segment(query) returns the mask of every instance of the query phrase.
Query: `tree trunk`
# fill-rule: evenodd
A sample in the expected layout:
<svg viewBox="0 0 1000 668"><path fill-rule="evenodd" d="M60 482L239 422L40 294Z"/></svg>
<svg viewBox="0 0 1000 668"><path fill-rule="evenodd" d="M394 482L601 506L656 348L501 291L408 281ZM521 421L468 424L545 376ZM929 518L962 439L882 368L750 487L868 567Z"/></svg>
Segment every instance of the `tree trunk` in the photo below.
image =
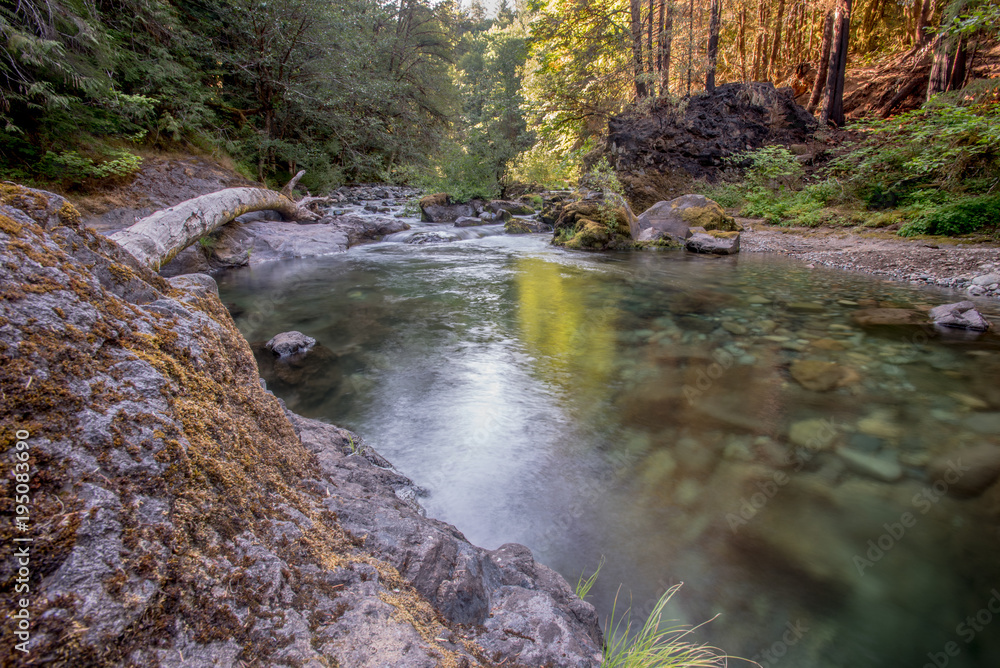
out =
<svg viewBox="0 0 1000 668"><path fill-rule="evenodd" d="M815 113L821 99L826 83L832 44L833 34L834 12L831 10L827 12L824 22L823 35L821 50L813 91L810 99L807 108L810 113Z"/></svg>
<svg viewBox="0 0 1000 668"><path fill-rule="evenodd" d="M280 193L260 188L229 188L228 189L194 198L153 214L140 220L130 227L114 233L109 237L127 250L143 264L157 271L186 247L240 216L254 211L277 210L286 220L314 220L316 215L300 207Z"/></svg>
<svg viewBox="0 0 1000 668"><path fill-rule="evenodd" d="M654 17L654 0L648 0L647 23L648 28L647 33L647 42L646 51L648 79L648 91L651 96L655 96L655 53L653 49Z"/></svg>
<svg viewBox="0 0 1000 668"><path fill-rule="evenodd" d="M738 47L740 59L740 68L741 80L745 82L749 80L749 75L747 65L746 42L746 22L747 14L745 5L741 5L740 9L738 29Z"/></svg>
<svg viewBox="0 0 1000 668"><path fill-rule="evenodd" d="M913 37L914 44L918 46L922 46L926 44L931 40L931 36L926 30L930 22L931 16L933 12L934 0L923 0L922 4L920 0L916 0L917 13L916 20L916 25Z"/></svg>
<svg viewBox="0 0 1000 668"><path fill-rule="evenodd" d="M673 5L672 0L662 0L666 7L666 20L661 31L659 47L662 59L660 69L660 94L665 95L669 93L669 81L671 65L672 49Z"/></svg>
<svg viewBox="0 0 1000 668"><path fill-rule="evenodd" d="M757 23L758 23L754 51L753 76L754 80L759 81L766 77L767 63L767 24L769 13L769 4L764 0L759 0Z"/></svg>
<svg viewBox="0 0 1000 668"><path fill-rule="evenodd" d="M833 124L839 127L843 126L845 122L843 107L843 96L849 41L852 0L840 0L837 7L834 25L834 34L827 78L827 86L821 118L822 124Z"/></svg>
<svg viewBox="0 0 1000 668"><path fill-rule="evenodd" d="M777 80L778 58L781 46L784 13L785 7L785 0L779 0L774 29L772 48L769 60L768 74L770 79Z"/></svg>
<svg viewBox="0 0 1000 668"><path fill-rule="evenodd" d="M964 82L966 71L966 46L964 38L940 34L935 38L933 61L927 93L928 100L934 94L960 88Z"/></svg>
<svg viewBox="0 0 1000 668"><path fill-rule="evenodd" d="M687 75L687 87L686 94L690 97L692 84L693 70L694 36L694 0L690 0L689 7L689 35L688 52Z"/></svg>
<svg viewBox="0 0 1000 668"><path fill-rule="evenodd" d="M640 100L648 96L644 79L643 64L642 41L641 0L630 0L630 12L632 40L632 54L634 81L637 99Z"/></svg>
<svg viewBox="0 0 1000 668"><path fill-rule="evenodd" d="M718 47L720 27L720 0L711 0L708 47L708 68L706 74L706 90L710 93L715 90L715 82L718 53Z"/></svg>

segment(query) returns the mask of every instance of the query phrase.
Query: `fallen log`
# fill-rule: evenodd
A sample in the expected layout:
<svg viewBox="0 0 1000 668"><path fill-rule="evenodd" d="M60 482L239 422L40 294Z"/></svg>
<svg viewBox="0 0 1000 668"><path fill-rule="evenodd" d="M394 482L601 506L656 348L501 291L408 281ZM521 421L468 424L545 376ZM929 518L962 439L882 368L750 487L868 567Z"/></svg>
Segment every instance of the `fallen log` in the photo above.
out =
<svg viewBox="0 0 1000 668"><path fill-rule="evenodd" d="M194 198L152 214L138 221L130 227L111 234L110 238L126 249L142 263L157 271L189 245L246 213L267 210L278 211L287 221L315 220L317 215L302 208L280 193L262 188L243 187L228 189Z"/></svg>

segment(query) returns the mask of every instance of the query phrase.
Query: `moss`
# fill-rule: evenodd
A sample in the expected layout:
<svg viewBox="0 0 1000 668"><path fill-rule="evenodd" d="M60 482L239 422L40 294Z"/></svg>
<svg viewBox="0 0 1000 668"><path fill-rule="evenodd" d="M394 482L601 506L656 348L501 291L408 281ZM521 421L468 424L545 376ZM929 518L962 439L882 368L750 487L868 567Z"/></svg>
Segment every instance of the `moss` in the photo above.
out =
<svg viewBox="0 0 1000 668"><path fill-rule="evenodd" d="M6 216L0 214L0 230L11 235L16 235L21 231L23 226L21 224Z"/></svg>

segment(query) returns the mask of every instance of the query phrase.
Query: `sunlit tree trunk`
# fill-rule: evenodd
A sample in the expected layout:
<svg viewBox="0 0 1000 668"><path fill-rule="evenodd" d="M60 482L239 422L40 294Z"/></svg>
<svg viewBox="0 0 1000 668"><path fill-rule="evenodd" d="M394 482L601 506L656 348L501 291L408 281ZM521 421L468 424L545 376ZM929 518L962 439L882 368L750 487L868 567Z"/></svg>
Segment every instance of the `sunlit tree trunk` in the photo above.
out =
<svg viewBox="0 0 1000 668"><path fill-rule="evenodd" d="M966 75L966 42L963 38L940 34L935 38L934 51L934 56L927 93L928 100L934 94L951 90L955 90L963 86Z"/></svg>
<svg viewBox="0 0 1000 668"><path fill-rule="evenodd" d="M821 122L825 124L833 124L839 127L844 125L843 97L849 42L852 0L839 0L836 10L834 22L834 32L827 76L827 84L821 116Z"/></svg>
<svg viewBox="0 0 1000 668"><path fill-rule="evenodd" d="M738 31L738 46L740 61L740 69L741 79L746 82L749 78L747 64L746 41L746 25L747 15L746 6L741 4L740 9Z"/></svg>
<svg viewBox="0 0 1000 668"><path fill-rule="evenodd" d="M926 30L930 22L934 7L934 0L915 0L916 16L916 23L913 37L913 41L915 45L923 46L929 42L931 38L930 34Z"/></svg>
<svg viewBox="0 0 1000 668"><path fill-rule="evenodd" d="M767 69L768 74L771 79L776 79L778 66L779 62L778 57L780 53L785 5L785 0L779 0L777 10L774 28L774 33L771 52L769 60L769 66Z"/></svg>
<svg viewBox="0 0 1000 668"><path fill-rule="evenodd" d="M720 25L720 0L711 0L708 47L708 68L706 74L706 90L711 93L715 90L715 82L718 54L718 49Z"/></svg>
<svg viewBox="0 0 1000 668"><path fill-rule="evenodd" d="M761 80L766 77L767 65L767 25L769 13L769 3L765 0L759 0L758 9L757 26L754 53L753 76L754 80Z"/></svg>
<svg viewBox="0 0 1000 668"><path fill-rule="evenodd" d="M687 74L687 86L686 93L689 97L691 93L693 74L694 34L694 0L690 0L689 7L689 34L688 51Z"/></svg>

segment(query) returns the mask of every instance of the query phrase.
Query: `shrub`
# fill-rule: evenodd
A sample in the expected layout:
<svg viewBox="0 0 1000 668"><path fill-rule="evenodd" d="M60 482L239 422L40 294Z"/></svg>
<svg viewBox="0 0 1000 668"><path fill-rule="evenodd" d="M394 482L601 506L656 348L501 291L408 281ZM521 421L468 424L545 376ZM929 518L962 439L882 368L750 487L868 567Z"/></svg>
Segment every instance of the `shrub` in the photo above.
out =
<svg viewBox="0 0 1000 668"><path fill-rule="evenodd" d="M901 236L914 236L925 234L952 236L973 233L984 228L995 227L1000 223L1000 194L969 198L962 201L937 207L927 212L912 222L905 225L898 231Z"/></svg>
<svg viewBox="0 0 1000 668"><path fill-rule="evenodd" d="M795 156L786 147L773 145L750 151L740 153L726 159L730 164L745 167L745 180L752 186L776 192L785 189L792 188L800 184L804 171Z"/></svg>

